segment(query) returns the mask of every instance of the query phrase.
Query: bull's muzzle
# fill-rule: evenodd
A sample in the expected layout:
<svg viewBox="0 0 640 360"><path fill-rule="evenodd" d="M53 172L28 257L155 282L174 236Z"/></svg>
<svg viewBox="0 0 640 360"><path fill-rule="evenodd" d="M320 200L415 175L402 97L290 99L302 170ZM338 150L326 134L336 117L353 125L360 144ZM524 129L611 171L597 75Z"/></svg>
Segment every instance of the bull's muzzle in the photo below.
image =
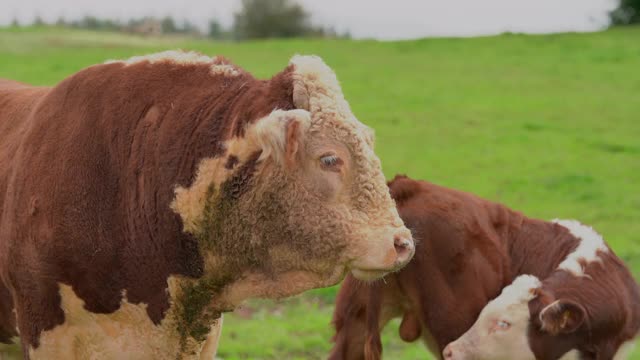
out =
<svg viewBox="0 0 640 360"><path fill-rule="evenodd" d="M394 266L395 269L399 269L405 266L412 258L415 252L415 246L412 238L405 235L394 235L394 246L396 253L396 258Z"/></svg>

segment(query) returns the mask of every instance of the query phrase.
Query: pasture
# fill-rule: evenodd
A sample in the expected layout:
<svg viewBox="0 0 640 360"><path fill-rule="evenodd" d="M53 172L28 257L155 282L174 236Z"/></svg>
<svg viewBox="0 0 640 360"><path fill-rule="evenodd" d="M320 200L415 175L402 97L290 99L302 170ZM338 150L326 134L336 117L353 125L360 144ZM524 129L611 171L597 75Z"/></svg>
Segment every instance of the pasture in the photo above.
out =
<svg viewBox="0 0 640 360"><path fill-rule="evenodd" d="M640 27L587 34L567 34L538 36L508 35L470 39L430 39L396 42L333 40L275 40L234 44L182 38L147 38L50 28L0 29L0 76L39 85L52 85L86 66L108 60L175 48L195 50L211 55L222 54L259 77L267 77L283 69L293 54L318 54L337 72L346 96L359 119L376 129L376 148L388 179L399 173L476 193L539 218L575 218L596 228L639 278L640 266ZM325 358L330 348L332 303L336 288L316 290L287 301L254 301L226 317L218 357L225 359L308 359ZM385 330L384 351L386 359L415 359L428 357L422 344L404 344L399 340L396 323ZM640 350L631 358L640 360Z"/></svg>

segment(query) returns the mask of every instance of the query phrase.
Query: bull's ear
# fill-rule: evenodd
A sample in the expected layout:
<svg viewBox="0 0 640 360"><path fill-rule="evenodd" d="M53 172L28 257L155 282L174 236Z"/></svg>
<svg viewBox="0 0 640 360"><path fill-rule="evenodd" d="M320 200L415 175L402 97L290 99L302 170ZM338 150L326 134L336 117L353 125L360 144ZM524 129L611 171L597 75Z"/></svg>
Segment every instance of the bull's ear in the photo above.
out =
<svg viewBox="0 0 640 360"><path fill-rule="evenodd" d="M266 117L258 121L255 126L256 136L262 151L261 159L273 156L274 160L286 166L292 166L296 163L296 159L302 147L304 136L311 122L310 115L308 111L298 109L286 111L278 110L274 111Z"/></svg>
<svg viewBox="0 0 640 360"><path fill-rule="evenodd" d="M547 306L540 312L539 317L542 329L552 335L565 334L573 333L585 322L586 316L586 311L582 305L566 299L559 299Z"/></svg>

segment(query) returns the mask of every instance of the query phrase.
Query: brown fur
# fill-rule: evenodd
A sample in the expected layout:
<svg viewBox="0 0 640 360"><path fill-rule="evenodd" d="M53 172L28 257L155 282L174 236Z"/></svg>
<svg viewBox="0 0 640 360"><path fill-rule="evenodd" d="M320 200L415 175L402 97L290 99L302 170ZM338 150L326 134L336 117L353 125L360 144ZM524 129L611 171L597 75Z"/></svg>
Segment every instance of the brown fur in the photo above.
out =
<svg viewBox="0 0 640 360"><path fill-rule="evenodd" d="M484 200L470 194L399 176L389 183L390 191L397 204L401 216L418 241L417 251L413 261L404 269L370 286L348 277L343 284L338 295L333 322L336 329L331 359L380 359L382 350L379 332L392 317L404 316L399 335L410 342L421 336L433 353L439 356L446 345L459 337L472 326L483 307L519 274L532 274L544 279L553 272L566 256L577 247L578 241L563 227L552 223L528 218L499 204ZM635 284L622 263L613 254L607 254L619 275L593 274L599 278L582 292L576 291L585 285L585 281L575 282L574 293L589 304L597 303L591 310L606 317L611 311L606 304L612 296L610 291L594 288L621 289L631 295L621 294L620 299L637 299ZM623 324L609 325L609 329L619 334L621 326L629 326L619 338L627 338L640 323L634 320ZM636 312L638 304L623 304L622 308L636 306ZM602 266L596 263L591 266L598 270ZM541 348L549 347L540 340Z"/></svg>

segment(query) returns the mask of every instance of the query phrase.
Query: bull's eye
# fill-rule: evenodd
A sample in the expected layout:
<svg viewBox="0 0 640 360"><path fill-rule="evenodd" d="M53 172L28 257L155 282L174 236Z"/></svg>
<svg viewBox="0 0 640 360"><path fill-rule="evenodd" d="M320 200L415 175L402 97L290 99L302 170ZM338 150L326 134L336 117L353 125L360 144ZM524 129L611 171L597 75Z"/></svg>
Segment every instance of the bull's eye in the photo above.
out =
<svg viewBox="0 0 640 360"><path fill-rule="evenodd" d="M323 168L334 171L339 171L339 167L342 163L342 160L337 156L333 154L327 154L320 157L320 161Z"/></svg>

